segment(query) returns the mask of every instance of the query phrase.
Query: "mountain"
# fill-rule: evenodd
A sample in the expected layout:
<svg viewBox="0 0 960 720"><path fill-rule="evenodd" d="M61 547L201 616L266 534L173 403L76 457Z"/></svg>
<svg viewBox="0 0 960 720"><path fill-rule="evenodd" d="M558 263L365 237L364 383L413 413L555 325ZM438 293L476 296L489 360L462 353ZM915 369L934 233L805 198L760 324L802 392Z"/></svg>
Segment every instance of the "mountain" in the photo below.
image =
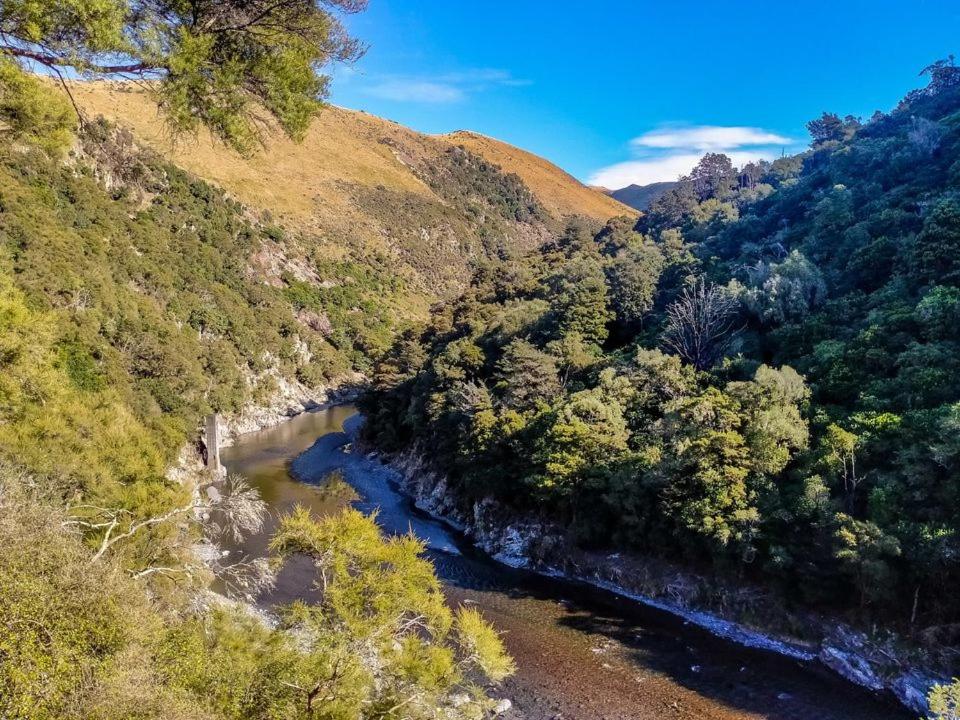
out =
<svg viewBox="0 0 960 720"><path fill-rule="evenodd" d="M609 196L637 210L644 211L648 210L652 203L676 186L677 182L666 181L643 185L632 184L618 190L607 191Z"/></svg>

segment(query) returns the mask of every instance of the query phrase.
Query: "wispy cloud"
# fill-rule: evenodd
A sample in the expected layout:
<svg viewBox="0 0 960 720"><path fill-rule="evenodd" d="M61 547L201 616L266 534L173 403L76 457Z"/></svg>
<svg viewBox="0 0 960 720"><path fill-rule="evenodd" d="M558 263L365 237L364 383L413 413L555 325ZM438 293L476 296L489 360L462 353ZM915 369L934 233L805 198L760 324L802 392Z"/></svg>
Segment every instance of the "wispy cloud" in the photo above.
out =
<svg viewBox="0 0 960 720"><path fill-rule="evenodd" d="M427 77L423 76L382 75L370 78L371 83L362 88L363 93L371 96L399 102L442 104L461 102L473 94L497 87L519 87L529 85L529 81L513 77L509 71L489 68L478 68L445 73Z"/></svg>
<svg viewBox="0 0 960 720"><path fill-rule="evenodd" d="M631 145L640 148L675 149L685 149L692 148L706 152L753 146L790 144L791 140L781 135L758 128L737 126L695 126L691 127L663 128L648 132L632 140Z"/></svg>
<svg viewBox="0 0 960 720"><path fill-rule="evenodd" d="M790 138L765 129L746 126L665 126L645 133L631 140L629 146L635 158L597 170L588 180L590 184L616 189L632 184L644 185L656 182L674 180L689 172L707 152L721 152L729 156L734 164L739 166L762 159L774 158L783 147L794 144Z"/></svg>

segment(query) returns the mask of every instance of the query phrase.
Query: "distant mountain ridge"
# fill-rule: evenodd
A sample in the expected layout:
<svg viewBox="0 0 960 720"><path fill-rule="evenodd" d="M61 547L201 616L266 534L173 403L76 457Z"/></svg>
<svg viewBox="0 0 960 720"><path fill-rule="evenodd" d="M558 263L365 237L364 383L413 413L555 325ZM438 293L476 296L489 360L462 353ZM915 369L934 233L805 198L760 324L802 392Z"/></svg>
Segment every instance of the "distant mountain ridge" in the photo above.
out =
<svg viewBox="0 0 960 720"><path fill-rule="evenodd" d="M677 185L676 181L665 181L644 185L632 184L621 189L608 191L609 196L630 207L640 211L646 211L657 199Z"/></svg>

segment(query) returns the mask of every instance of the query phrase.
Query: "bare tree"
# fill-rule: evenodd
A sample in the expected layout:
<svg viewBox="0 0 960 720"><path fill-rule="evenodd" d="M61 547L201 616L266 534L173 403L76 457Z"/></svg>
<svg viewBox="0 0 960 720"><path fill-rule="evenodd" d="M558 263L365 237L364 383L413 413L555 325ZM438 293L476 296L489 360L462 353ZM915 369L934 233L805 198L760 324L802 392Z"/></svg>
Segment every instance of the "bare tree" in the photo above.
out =
<svg viewBox="0 0 960 720"><path fill-rule="evenodd" d="M730 347L737 334L736 319L737 301L723 288L709 283L701 277L683 291L677 300L667 308L667 323L661 339L663 346L700 370L711 368Z"/></svg>

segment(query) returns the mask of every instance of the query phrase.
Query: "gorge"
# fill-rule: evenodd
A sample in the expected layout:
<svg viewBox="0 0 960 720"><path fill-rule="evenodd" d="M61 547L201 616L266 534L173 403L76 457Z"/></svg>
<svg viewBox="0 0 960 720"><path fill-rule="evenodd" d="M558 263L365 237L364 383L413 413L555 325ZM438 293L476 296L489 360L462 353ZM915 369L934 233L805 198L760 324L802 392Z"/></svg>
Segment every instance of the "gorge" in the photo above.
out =
<svg viewBox="0 0 960 720"><path fill-rule="evenodd" d="M351 502L350 495L323 491L332 473L338 473L359 496L353 503L364 512L375 512L379 525L392 534L412 531L425 540L450 604L473 603L504 633L507 648L519 662L518 674L494 691L513 702L503 716L547 720L559 717L654 718L669 717L714 720L832 718L910 718L910 713L899 709L893 700L862 691L809 664L762 651L751 651L720 640L680 619L595 588L517 570L492 561L452 529L417 511L410 500L400 494L401 474L355 448L356 432L361 418L350 404L313 409L273 427L242 436L222 452L227 469L247 476L266 499L274 516L287 512L299 502L319 514L335 512L338 505ZM312 596L314 577L310 565L285 567L274 588L258 600L264 607ZM262 532L233 550L255 556L266 552L266 542L273 530L269 521Z"/></svg>

